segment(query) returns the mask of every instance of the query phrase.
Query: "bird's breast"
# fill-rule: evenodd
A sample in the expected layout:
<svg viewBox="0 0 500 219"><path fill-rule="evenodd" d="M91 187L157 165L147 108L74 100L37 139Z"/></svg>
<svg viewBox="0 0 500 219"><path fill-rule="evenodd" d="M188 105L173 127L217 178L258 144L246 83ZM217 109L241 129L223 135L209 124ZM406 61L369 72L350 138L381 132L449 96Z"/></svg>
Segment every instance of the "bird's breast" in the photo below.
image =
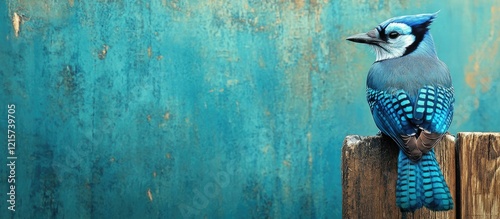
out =
<svg viewBox="0 0 500 219"><path fill-rule="evenodd" d="M388 91L404 90L411 96L416 96L419 90L423 87L428 85L432 86L451 87L451 78L448 70L445 64L435 57L417 57L409 55L398 58L375 62L370 69L367 80L367 87L375 90Z"/></svg>

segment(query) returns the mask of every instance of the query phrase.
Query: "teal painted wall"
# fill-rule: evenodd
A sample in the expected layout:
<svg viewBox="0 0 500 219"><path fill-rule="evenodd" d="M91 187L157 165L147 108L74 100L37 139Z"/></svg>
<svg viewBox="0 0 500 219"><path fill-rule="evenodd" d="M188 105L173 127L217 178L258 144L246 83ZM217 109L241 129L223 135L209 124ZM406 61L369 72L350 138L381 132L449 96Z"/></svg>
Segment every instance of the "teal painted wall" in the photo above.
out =
<svg viewBox="0 0 500 219"><path fill-rule="evenodd" d="M340 151L344 136L348 134L374 135L377 131L365 101L365 77L374 57L369 48L347 42L344 38L355 33L367 31L386 19L398 15L442 11L431 28L440 58L449 65L456 90L455 118L450 131L500 131L499 107L500 37L500 1L453 1L438 3L430 1L330 1L326 0L264 1L185 1L177 0L135 1L69 1L8 1L0 4L0 134L3 144L0 163L7 164L7 104L16 104L16 213L8 212L8 168L1 168L0 175L2 199L0 206L0 218L222 218L298 218L341 218L341 184ZM16 37L12 21L15 12L21 15L20 31Z"/></svg>

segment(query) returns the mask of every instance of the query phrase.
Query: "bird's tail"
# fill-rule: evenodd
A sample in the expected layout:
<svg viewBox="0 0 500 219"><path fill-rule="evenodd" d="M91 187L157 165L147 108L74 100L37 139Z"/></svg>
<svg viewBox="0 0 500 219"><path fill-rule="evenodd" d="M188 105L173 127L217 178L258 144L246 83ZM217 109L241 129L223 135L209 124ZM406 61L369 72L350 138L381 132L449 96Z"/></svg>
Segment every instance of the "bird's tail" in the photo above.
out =
<svg viewBox="0 0 500 219"><path fill-rule="evenodd" d="M419 161L412 161L401 151L399 152L398 163L398 176L396 188L396 202L398 207L404 212L412 212L424 206L433 211L442 211L451 210L453 207L453 201L448 187L444 179L443 175L435 157L434 150L432 150L427 153L424 153L422 157Z"/></svg>

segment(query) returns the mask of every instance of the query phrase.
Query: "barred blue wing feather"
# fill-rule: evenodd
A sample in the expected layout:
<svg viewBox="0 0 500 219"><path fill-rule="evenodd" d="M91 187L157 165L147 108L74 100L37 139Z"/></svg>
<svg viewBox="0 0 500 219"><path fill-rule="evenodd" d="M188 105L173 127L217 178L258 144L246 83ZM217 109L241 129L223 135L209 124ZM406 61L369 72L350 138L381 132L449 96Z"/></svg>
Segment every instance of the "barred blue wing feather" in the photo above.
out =
<svg viewBox="0 0 500 219"><path fill-rule="evenodd" d="M413 107L410 98L404 90L400 90L392 92L381 91L367 88L367 99L377 127L385 134L389 136L396 141L402 150L405 150L403 141L400 136L403 135L415 135L417 130L410 122L413 117Z"/></svg>
<svg viewBox="0 0 500 219"><path fill-rule="evenodd" d="M420 89L416 101L416 105L414 115L413 123L419 125L419 127L430 132L437 133L446 133L452 121L454 97L453 96L454 91L452 87L447 88L440 86L426 86Z"/></svg>

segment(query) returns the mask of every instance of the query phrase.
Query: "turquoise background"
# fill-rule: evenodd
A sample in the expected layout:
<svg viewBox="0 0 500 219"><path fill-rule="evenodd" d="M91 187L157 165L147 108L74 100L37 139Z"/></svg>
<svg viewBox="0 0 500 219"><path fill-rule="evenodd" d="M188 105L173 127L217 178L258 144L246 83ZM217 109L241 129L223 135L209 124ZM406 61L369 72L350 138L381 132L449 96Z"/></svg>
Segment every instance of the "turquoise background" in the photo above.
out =
<svg viewBox="0 0 500 219"><path fill-rule="evenodd" d="M1 152L0 161L4 166L0 172L0 218L324 218L341 218L341 148L344 137L349 134L373 135L377 133L365 99L365 80L369 67L375 58L369 47L348 42L345 37L367 31L392 16L441 11L431 28L439 56L450 67L456 92L455 117L449 132L470 131L500 131L499 107L500 37L500 1L436 1L340 1L318 0L273 1L231 0L193 1L171 0L139 1L104 0L92 1L32 1L0 2L0 134L2 141L7 142L7 104L16 104L16 213L8 212L7 155L6 142ZM14 12L22 16L19 35L15 36L12 20Z"/></svg>

